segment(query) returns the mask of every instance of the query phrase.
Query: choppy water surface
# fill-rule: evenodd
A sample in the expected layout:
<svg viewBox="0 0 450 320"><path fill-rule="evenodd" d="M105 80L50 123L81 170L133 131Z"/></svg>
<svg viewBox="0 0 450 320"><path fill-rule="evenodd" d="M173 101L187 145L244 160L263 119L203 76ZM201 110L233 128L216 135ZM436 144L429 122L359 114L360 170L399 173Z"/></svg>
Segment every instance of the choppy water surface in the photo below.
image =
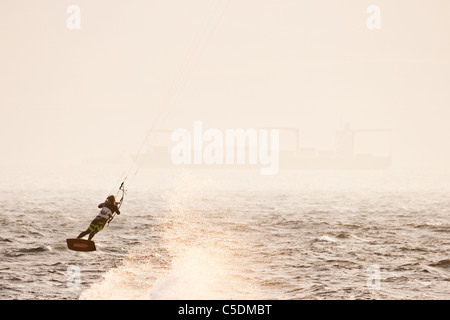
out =
<svg viewBox="0 0 450 320"><path fill-rule="evenodd" d="M219 172L205 171L186 171L142 170L131 183L121 214L94 238L98 250L90 253L76 252L67 249L65 239L76 236L87 227L98 211L97 206L118 182L111 172L81 170L76 174L46 172L39 175L21 172L2 174L0 209L0 299L450 299L450 175L384 171L341 172L321 171L284 171L275 176L260 176L257 171L224 170Z"/></svg>

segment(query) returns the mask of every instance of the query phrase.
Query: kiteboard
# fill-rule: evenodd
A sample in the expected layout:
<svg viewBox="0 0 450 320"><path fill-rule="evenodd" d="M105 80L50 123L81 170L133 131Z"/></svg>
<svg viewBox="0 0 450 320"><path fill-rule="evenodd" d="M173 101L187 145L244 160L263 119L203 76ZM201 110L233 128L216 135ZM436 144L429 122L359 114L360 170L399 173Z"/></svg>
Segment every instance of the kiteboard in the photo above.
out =
<svg viewBox="0 0 450 320"><path fill-rule="evenodd" d="M96 247L94 242L90 240L78 239L66 239L67 245L70 250L79 251L84 251L86 252L91 251L95 251Z"/></svg>

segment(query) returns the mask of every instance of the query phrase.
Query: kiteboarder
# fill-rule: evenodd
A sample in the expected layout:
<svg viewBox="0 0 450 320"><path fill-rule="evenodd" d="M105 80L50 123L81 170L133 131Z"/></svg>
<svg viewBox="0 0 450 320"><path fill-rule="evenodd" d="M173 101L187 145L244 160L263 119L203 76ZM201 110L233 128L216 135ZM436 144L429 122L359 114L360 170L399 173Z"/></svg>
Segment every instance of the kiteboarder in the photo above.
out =
<svg viewBox="0 0 450 320"><path fill-rule="evenodd" d="M110 221L113 217L114 213L120 214L119 208L114 195L110 195L105 202L98 205L98 208L102 208L100 212L94 219L89 226L87 230L79 234L78 239L82 238L86 235L89 234L88 240L91 240L95 235L97 233L103 229L106 223Z"/></svg>

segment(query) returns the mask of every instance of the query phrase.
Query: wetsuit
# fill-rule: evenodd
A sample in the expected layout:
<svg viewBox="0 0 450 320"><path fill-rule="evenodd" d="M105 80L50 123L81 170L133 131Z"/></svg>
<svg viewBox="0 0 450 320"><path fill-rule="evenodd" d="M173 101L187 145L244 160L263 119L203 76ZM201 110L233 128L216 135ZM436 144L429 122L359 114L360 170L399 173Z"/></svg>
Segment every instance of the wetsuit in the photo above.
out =
<svg viewBox="0 0 450 320"><path fill-rule="evenodd" d="M115 205L107 201L98 205L98 208L102 209L98 215L92 221L90 225L87 230L81 233L77 238L81 238L88 234L89 234L88 240L92 239L96 233L102 230L107 222L111 219L114 213L120 214L119 208Z"/></svg>

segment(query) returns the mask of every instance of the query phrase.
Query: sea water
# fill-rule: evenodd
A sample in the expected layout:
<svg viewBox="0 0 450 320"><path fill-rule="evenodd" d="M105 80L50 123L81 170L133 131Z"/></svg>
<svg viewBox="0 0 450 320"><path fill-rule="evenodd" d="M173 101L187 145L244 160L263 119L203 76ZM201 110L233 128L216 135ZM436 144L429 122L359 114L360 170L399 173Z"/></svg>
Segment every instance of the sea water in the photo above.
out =
<svg viewBox="0 0 450 320"><path fill-rule="evenodd" d="M282 170L275 176L261 176L257 170L143 169L134 177L125 182L127 192L121 212L107 227L95 236L97 252L75 252L67 249L65 239L76 237L98 213L97 205L118 188L121 168L84 167L59 171L2 170L0 209L0 299L450 299L450 174L413 171L294 171Z"/></svg>

